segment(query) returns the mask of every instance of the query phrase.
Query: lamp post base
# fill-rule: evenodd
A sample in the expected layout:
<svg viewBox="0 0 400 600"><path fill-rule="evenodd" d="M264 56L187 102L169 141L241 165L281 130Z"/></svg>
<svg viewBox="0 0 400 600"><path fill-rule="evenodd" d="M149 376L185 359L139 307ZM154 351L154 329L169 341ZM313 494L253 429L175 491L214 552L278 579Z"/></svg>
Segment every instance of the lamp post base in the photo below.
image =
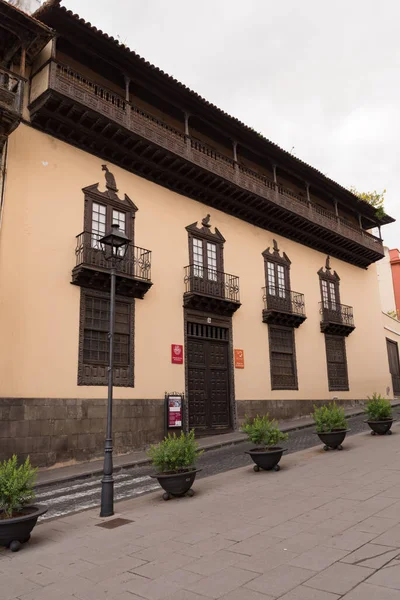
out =
<svg viewBox="0 0 400 600"><path fill-rule="evenodd" d="M108 480L103 479L101 483L102 484L101 491L101 506L100 517L109 517L114 515L113 498L114 500L114 482L112 478Z"/></svg>

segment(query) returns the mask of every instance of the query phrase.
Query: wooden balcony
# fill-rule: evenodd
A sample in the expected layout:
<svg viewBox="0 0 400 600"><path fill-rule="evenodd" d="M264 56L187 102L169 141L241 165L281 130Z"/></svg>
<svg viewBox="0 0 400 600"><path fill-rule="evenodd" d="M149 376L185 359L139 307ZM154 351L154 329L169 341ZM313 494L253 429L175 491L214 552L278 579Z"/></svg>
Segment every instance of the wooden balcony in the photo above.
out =
<svg viewBox="0 0 400 600"><path fill-rule="evenodd" d="M110 267L103 254L100 243L94 238L90 232L83 232L77 236L76 255L76 265L72 271L72 283L84 287L108 292L110 288ZM116 293L125 296L142 299L152 285L151 278L151 251L134 246L130 244L124 258L116 265Z"/></svg>
<svg viewBox="0 0 400 600"><path fill-rule="evenodd" d="M87 78L65 65L50 60L33 78L30 108L33 125L49 133L166 187L273 232L277 233L330 255L364 268L384 256L382 240L274 182L152 116L125 101L123 97Z"/></svg>
<svg viewBox="0 0 400 600"><path fill-rule="evenodd" d="M19 124L22 116L22 108L23 88L25 79L3 67L0 67L0 151L6 139Z"/></svg>
<svg viewBox="0 0 400 600"><path fill-rule="evenodd" d="M298 328L306 319L304 296L303 294L282 288L275 287L272 294L265 286L262 290L263 292L264 307L262 315L262 319L264 323Z"/></svg>
<svg viewBox="0 0 400 600"><path fill-rule="evenodd" d="M241 306L240 300L239 277L212 269L209 269L195 265L190 265L185 268L184 284L185 282L184 307L217 314L231 316Z"/></svg>
<svg viewBox="0 0 400 600"><path fill-rule="evenodd" d="M340 304L329 301L319 302L321 318L321 332L329 334L347 336L355 329L353 312L353 308L350 306Z"/></svg>

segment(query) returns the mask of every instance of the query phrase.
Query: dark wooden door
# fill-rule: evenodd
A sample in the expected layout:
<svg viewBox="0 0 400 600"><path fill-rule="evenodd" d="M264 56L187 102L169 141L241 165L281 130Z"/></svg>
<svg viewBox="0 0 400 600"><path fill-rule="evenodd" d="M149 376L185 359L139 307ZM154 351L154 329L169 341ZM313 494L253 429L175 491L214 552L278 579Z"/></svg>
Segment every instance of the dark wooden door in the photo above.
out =
<svg viewBox="0 0 400 600"><path fill-rule="evenodd" d="M400 395L400 366L399 359L398 346L397 342L387 339L387 348L389 364L389 368L392 378L393 393L396 395Z"/></svg>
<svg viewBox="0 0 400 600"><path fill-rule="evenodd" d="M197 336L188 337L187 349L189 428L195 428L198 433L216 432L216 431L230 428L229 376L229 369L228 340L221 339L221 332L221 328L202 325L195 325ZM207 332L216 335L220 339L210 339L206 337ZM227 339L227 329L226 334L222 334ZM192 334L195 328L191 327Z"/></svg>

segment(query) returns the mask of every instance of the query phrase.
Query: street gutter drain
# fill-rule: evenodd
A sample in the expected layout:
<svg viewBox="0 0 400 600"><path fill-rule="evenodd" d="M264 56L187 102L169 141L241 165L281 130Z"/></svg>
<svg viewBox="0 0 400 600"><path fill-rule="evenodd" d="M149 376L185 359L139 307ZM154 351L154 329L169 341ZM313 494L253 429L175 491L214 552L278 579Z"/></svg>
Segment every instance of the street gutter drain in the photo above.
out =
<svg viewBox="0 0 400 600"><path fill-rule="evenodd" d="M121 526L134 522L134 521L128 519L120 518L117 518L101 523L96 524L96 526L101 527L107 529L114 529Z"/></svg>

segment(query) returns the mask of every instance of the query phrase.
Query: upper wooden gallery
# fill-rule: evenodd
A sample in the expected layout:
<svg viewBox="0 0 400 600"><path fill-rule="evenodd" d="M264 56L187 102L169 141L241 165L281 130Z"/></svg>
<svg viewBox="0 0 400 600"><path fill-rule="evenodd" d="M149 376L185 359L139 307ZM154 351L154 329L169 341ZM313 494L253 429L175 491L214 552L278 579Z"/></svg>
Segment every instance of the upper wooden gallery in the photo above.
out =
<svg viewBox="0 0 400 600"><path fill-rule="evenodd" d="M32 67L28 103L30 119L34 127L175 191L263 228L360 267L365 267L385 256L381 239L367 231L393 221L387 214L381 219L372 206L360 200L351 192L210 103L112 38L60 5L60 0L49 0L33 16L56 33L52 41L39 55Z"/></svg>

